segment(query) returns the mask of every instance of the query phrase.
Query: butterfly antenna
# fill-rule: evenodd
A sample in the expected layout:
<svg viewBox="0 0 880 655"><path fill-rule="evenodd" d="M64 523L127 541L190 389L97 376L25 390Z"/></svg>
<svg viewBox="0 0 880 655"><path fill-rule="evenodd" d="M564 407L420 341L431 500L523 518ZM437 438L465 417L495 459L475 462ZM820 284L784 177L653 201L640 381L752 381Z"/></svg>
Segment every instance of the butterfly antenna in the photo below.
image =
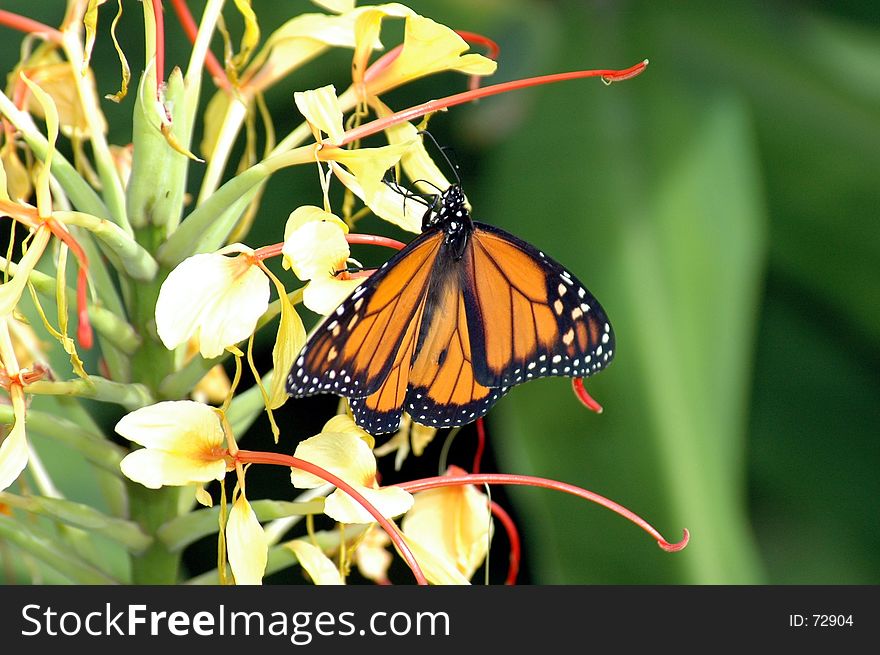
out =
<svg viewBox="0 0 880 655"><path fill-rule="evenodd" d="M459 165L454 161L454 150L450 147L445 147L441 146L433 135L427 130L421 130L417 133L419 134L427 136L441 154L446 163L455 176L456 184L461 187L461 179L459 173ZM448 154L452 152L452 156Z"/></svg>

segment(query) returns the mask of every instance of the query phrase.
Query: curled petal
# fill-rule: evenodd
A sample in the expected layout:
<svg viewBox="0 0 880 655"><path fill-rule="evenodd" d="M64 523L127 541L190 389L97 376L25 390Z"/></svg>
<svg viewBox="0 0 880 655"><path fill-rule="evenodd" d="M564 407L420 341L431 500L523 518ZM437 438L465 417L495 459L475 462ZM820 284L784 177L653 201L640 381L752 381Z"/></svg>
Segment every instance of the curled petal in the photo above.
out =
<svg viewBox="0 0 880 655"><path fill-rule="evenodd" d="M419 543L407 538L407 542L420 565L426 578L431 584L440 585L470 585L469 579L462 574L451 561L437 554Z"/></svg>
<svg viewBox="0 0 880 655"><path fill-rule="evenodd" d="M317 140L322 141L321 133L326 134L332 144L339 141L344 133L343 118L342 110L333 85L328 85L317 89L294 93L294 100L297 107L311 126Z"/></svg>
<svg viewBox="0 0 880 655"><path fill-rule="evenodd" d="M413 504L413 496L399 487L391 486L379 488L370 488L353 485L358 492L387 518L392 518L408 512ZM327 497L325 502L324 513L341 523L373 523L376 519L358 502L342 490L337 489Z"/></svg>
<svg viewBox="0 0 880 655"><path fill-rule="evenodd" d="M234 504L230 512L226 528L226 543L228 560L237 585L260 585L266 568L268 556L268 541L264 531L247 499L242 494Z"/></svg>

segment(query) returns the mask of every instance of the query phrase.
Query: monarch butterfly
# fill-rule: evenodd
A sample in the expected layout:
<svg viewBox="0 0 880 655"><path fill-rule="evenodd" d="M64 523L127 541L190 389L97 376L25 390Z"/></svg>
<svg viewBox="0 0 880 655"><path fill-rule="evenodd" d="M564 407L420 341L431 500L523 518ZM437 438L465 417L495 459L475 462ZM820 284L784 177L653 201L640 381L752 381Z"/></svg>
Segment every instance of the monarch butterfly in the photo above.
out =
<svg viewBox="0 0 880 655"><path fill-rule="evenodd" d="M397 430L405 409L417 423L434 427L453 427L469 423L482 416L514 385L545 376L587 377L608 366L614 354L615 338L605 311L580 281L543 252L501 229L472 221L459 182L439 194L423 216L422 233L366 280L312 333L287 377L287 390L294 398L329 392L347 397L357 424L374 435Z"/></svg>

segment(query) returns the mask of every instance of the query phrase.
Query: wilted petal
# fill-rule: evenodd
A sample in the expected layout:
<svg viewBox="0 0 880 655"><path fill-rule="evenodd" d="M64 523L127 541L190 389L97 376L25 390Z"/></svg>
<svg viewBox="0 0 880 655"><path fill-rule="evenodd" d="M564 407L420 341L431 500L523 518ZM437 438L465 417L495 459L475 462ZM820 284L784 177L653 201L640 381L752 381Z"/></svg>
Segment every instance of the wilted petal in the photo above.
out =
<svg viewBox="0 0 880 655"><path fill-rule="evenodd" d="M392 518L408 512L413 504L413 495L398 487L392 486L377 488L353 485L356 490L386 518ZM377 519L361 505L357 500L341 489L337 489L326 498L324 509L324 513L340 523L374 523Z"/></svg>
<svg viewBox="0 0 880 655"><path fill-rule="evenodd" d="M410 542L416 542L442 560L449 562L469 580L486 557L491 520L486 496L472 485L443 487L415 493L415 503L402 522L402 530Z"/></svg>
<svg viewBox="0 0 880 655"><path fill-rule="evenodd" d="M318 547L304 540L294 540L285 545L294 552L301 566L305 570L316 585L345 585L337 567Z"/></svg>
<svg viewBox="0 0 880 655"><path fill-rule="evenodd" d="M265 572L268 556L268 542L264 531L248 501L242 494L235 502L230 512L226 528L226 537L227 557L237 585L260 585Z"/></svg>
<svg viewBox="0 0 880 655"><path fill-rule="evenodd" d="M162 285L156 305L156 321L158 334L167 348L174 348L194 337L198 338L201 354L206 358L218 357L228 347L252 335L259 317L267 310L270 293L269 280L251 258L252 251L237 243L216 253L194 255L184 260L171 272ZM222 253L239 250L239 255L229 258Z"/></svg>
<svg viewBox="0 0 880 655"><path fill-rule="evenodd" d="M364 280L355 278L345 279L336 276L324 275L311 280L303 291L303 304L311 310L322 315L327 315L334 311Z"/></svg>
<svg viewBox="0 0 880 655"><path fill-rule="evenodd" d="M290 266L299 279L304 280L330 275L336 272L337 266L346 261L350 254L350 249L345 237L348 231L347 225L335 215L314 206L301 206L291 213L285 227L285 237L282 251L285 263Z"/></svg>

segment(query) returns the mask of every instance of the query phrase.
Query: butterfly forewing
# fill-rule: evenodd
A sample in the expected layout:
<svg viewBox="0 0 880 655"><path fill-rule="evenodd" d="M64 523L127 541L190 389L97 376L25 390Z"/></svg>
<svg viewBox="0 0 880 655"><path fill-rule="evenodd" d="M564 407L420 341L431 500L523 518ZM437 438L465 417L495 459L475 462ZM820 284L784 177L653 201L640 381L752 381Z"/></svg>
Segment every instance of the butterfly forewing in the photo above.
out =
<svg viewBox="0 0 880 655"><path fill-rule="evenodd" d="M607 366L613 356L614 336L604 310L580 281L558 263L525 242L497 228L477 223L470 245L473 259L474 283L463 287L470 312L469 320L475 378L478 382L489 387L506 387L532 379L549 376L586 377Z"/></svg>
<svg viewBox="0 0 880 655"><path fill-rule="evenodd" d="M408 369L408 361L400 357L406 337L414 338L433 264L442 240L442 231L434 230L423 234L355 289L349 297L317 327L300 354L289 374L287 384L288 392L296 398L319 393L336 393L355 398L367 397L379 390L396 365L401 369Z"/></svg>

